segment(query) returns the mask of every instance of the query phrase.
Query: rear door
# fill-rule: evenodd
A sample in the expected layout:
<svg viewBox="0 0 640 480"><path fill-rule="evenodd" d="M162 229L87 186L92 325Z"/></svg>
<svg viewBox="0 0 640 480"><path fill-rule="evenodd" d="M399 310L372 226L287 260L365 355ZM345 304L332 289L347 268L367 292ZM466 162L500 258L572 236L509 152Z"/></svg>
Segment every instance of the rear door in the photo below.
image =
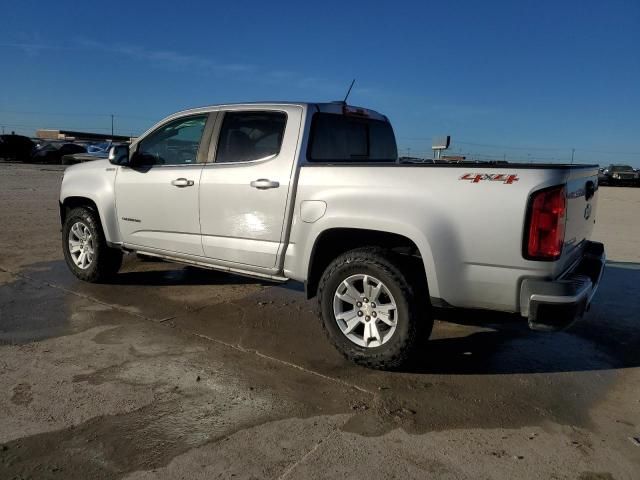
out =
<svg viewBox="0 0 640 480"><path fill-rule="evenodd" d="M286 207L291 188L290 181L294 170L298 140L303 110L300 106L284 105L267 109L239 108L221 112L214 136L217 140L211 154L211 162L206 164L202 172L200 194L200 221L204 254L216 262L238 268L248 267L265 271L273 271L282 246Z"/></svg>
<svg viewBox="0 0 640 480"><path fill-rule="evenodd" d="M200 238L199 207L198 209L200 178L206 154L201 148L205 127L215 120L207 113L182 117L169 121L144 138L137 144L135 152L136 165L132 166L121 166L116 177L116 205L121 234L125 244L138 248L181 255L204 255ZM208 140L202 149L208 151Z"/></svg>

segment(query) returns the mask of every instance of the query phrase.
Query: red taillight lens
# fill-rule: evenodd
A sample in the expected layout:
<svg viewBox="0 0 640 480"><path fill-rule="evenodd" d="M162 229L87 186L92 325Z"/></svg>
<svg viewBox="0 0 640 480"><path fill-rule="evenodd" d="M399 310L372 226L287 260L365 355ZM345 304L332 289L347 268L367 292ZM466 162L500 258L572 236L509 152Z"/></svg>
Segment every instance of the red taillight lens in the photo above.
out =
<svg viewBox="0 0 640 480"><path fill-rule="evenodd" d="M560 257L564 241L565 230L566 208L565 188L561 186L536 192L531 196L529 216L528 233L526 248L526 257L533 260L554 260Z"/></svg>

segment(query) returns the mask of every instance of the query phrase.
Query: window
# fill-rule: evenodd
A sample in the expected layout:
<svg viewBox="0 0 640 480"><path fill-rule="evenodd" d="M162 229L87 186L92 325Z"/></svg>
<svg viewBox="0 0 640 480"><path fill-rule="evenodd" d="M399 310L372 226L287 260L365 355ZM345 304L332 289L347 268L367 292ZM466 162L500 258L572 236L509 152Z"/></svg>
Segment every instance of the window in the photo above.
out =
<svg viewBox="0 0 640 480"><path fill-rule="evenodd" d="M625 165L612 165L610 169L611 172L634 172L634 170L631 166Z"/></svg>
<svg viewBox="0 0 640 480"><path fill-rule="evenodd" d="M325 113L315 113L311 129L311 139L308 151L308 160L321 162L395 162L397 158L397 149L393 131L389 122L359 117Z"/></svg>
<svg viewBox="0 0 640 480"><path fill-rule="evenodd" d="M158 129L140 142L136 154L136 163L142 165L174 165L193 164L197 163L197 155L200 142L208 114L181 118L173 121Z"/></svg>
<svg viewBox="0 0 640 480"><path fill-rule="evenodd" d="M277 155L280 151L286 123L286 114L281 112L226 112L220 133L216 157L216 163L242 162L262 159Z"/></svg>

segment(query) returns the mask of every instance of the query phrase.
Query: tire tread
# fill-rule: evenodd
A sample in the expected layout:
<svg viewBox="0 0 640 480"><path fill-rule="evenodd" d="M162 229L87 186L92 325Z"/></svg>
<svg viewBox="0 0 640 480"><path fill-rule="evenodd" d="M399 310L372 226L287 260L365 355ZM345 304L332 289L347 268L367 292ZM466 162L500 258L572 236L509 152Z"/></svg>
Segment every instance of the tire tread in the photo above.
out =
<svg viewBox="0 0 640 480"><path fill-rule="evenodd" d="M433 324L430 312L422 319L418 307L429 302L421 302L412 284L408 280L411 275L405 275L399 267L399 261L395 261L393 253L380 247L363 247L346 252L339 256L330 263L321 277L318 288L318 304L322 327L326 335L335 348L339 351L348 359L360 365L375 369L393 370L407 365L413 360L418 348L430 334ZM337 342L336 338L328 328L326 322L336 320L323 318L323 303L325 299L327 284L340 268L346 264L355 262L365 265L369 265L381 270L398 286L408 305L408 330L405 336L394 351L387 350L379 353L370 352L364 353L358 345L346 346Z"/></svg>
<svg viewBox="0 0 640 480"><path fill-rule="evenodd" d="M106 240L98 214L92 209L85 207L76 207L70 211L66 217L63 228L62 245L65 259L70 269L75 276L81 280L93 283L102 283L112 278L118 271L122 264L123 255L122 251L108 246ZM68 231L71 225L78 220L81 220L89 224L90 228L96 233L97 247L97 253L94 260L96 265L85 270L80 270L74 265L69 253L67 242Z"/></svg>

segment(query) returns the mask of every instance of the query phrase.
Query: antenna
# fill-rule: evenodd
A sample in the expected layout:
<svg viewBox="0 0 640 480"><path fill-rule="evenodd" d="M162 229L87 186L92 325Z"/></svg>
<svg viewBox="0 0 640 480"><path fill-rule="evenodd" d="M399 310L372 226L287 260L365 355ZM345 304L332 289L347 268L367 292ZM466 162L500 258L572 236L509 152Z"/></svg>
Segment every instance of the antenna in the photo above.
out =
<svg viewBox="0 0 640 480"><path fill-rule="evenodd" d="M347 99L350 93L355 82L355 77L352 81L348 90L343 101L344 104L346 104Z"/></svg>

